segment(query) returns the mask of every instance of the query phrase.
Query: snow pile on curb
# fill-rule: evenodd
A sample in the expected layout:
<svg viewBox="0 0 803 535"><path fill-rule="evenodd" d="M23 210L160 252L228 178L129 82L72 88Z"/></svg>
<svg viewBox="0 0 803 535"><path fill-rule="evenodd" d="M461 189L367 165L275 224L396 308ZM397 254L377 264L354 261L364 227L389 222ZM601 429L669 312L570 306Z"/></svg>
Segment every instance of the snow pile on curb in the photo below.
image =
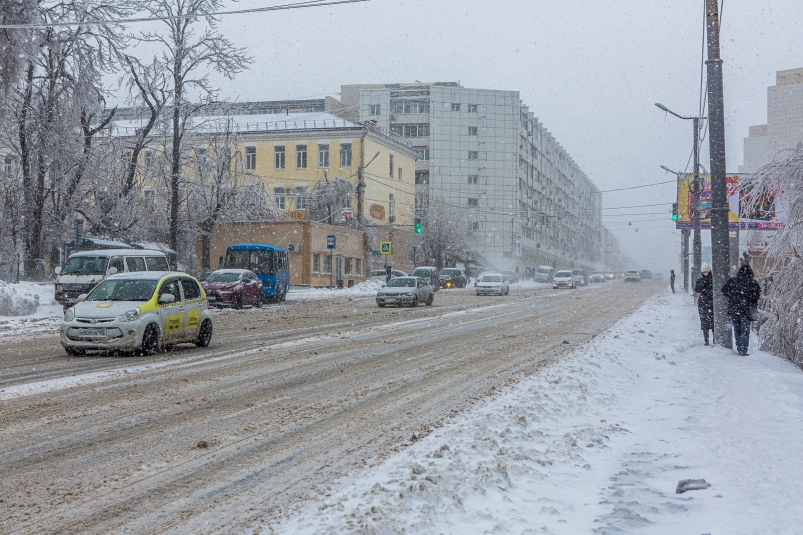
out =
<svg viewBox="0 0 803 535"><path fill-rule="evenodd" d="M424 438L414 437L386 461L352 478L334 482L325 500L305 506L283 525L262 526L262 534L425 533L675 534L798 533L803 521L799 498L803 493L803 461L797 450L803 439L803 373L789 363L756 350L747 359L723 348L703 347L695 310L685 296L659 294L636 313L570 356L460 415ZM678 481L703 478L712 486L676 495Z"/></svg>
<svg viewBox="0 0 803 535"><path fill-rule="evenodd" d="M358 284L351 288L335 289L299 289L291 288L287 295L287 300L321 299L343 297L352 297L375 296L379 290L385 286L385 282L380 280L369 280Z"/></svg>
<svg viewBox="0 0 803 535"><path fill-rule="evenodd" d="M27 292L30 288L26 285L10 284L0 281L0 316L25 316L35 313L39 303L39 295Z"/></svg>

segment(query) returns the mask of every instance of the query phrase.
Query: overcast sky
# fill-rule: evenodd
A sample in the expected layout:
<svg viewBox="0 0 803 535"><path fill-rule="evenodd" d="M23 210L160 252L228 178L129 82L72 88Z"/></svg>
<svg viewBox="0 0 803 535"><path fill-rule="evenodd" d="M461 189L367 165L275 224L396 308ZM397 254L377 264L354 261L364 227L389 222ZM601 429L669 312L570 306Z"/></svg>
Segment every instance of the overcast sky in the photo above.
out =
<svg viewBox="0 0 803 535"><path fill-rule="evenodd" d="M704 15L704 0L503 0L371 0L365 3L289 11L224 17L218 28L239 46L247 47L256 62L233 81L220 81L221 97L242 101L337 96L341 84L428 81L459 81L463 86L519 91L522 99L601 190L648 184L670 179L658 166L686 170L692 146L691 122L665 115L653 105L658 101L684 116L698 112ZM727 166L734 172L742 162L743 142L749 125L766 123L766 88L775 83L775 71L803 67L803 0L724 0L721 37L724 72ZM671 203L666 206L603 211L603 223L612 230L639 267L663 271L679 268L679 234L670 219ZM674 202L676 195L674 185L668 185L603 194L604 208ZM244 0L236 7L253 7L281 3L268 0ZM707 136L701 154L701 163L709 169Z"/></svg>

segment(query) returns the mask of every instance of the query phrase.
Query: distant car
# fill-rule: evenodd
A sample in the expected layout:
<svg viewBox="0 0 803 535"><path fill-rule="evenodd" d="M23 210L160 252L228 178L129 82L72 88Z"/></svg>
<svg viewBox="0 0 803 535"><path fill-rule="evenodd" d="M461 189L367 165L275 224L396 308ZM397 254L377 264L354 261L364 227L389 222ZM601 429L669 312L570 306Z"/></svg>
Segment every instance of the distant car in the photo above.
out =
<svg viewBox="0 0 803 535"><path fill-rule="evenodd" d="M476 290L476 295L491 295L495 294L500 295L509 295L509 284L506 276L502 273L486 272L481 275L475 284Z"/></svg>
<svg viewBox="0 0 803 535"><path fill-rule="evenodd" d="M575 289L577 286L575 276L574 278L571 270L562 270L557 272L556 272L553 278L553 289L564 288L568 288Z"/></svg>
<svg viewBox="0 0 803 535"><path fill-rule="evenodd" d="M415 268L411 276L415 277L419 277L427 280L429 284L433 287L433 290L437 292L440 286L439 274L439 270L435 267L427 266L421 266L416 268Z"/></svg>
<svg viewBox="0 0 803 535"><path fill-rule="evenodd" d="M468 280L462 269L454 268L446 268L439 271L439 282L441 288L465 288L467 284Z"/></svg>
<svg viewBox="0 0 803 535"><path fill-rule="evenodd" d="M656 280L662 281L664 278L664 274L662 273L653 273L652 276L653 279Z"/></svg>
<svg viewBox="0 0 803 535"><path fill-rule="evenodd" d="M653 277L652 272L649 270L643 270L640 272L641 278L642 279L652 279Z"/></svg>
<svg viewBox="0 0 803 535"><path fill-rule="evenodd" d="M625 273L624 280L624 282L641 282L641 275L639 271L635 270L630 270Z"/></svg>
<svg viewBox="0 0 803 535"><path fill-rule="evenodd" d="M572 274L576 284L586 286L588 282L588 278L584 269L576 268L571 270Z"/></svg>
<svg viewBox="0 0 803 535"><path fill-rule="evenodd" d="M386 272L385 268L380 270L372 270L370 273L369 279L374 280L379 280L386 281ZM410 275L400 270L392 269L391 272L391 278L402 277L406 277Z"/></svg>
<svg viewBox="0 0 803 535"><path fill-rule="evenodd" d="M434 300L434 289L427 280L419 277L407 276L409 277L398 277L390 280L384 288L377 293L376 300L378 307L385 307L386 305L411 306L415 307L421 303L431 306Z"/></svg>
<svg viewBox="0 0 803 535"><path fill-rule="evenodd" d="M513 284L519 282L519 277L517 273L515 271L511 270L506 270L501 272L507 279L510 284Z"/></svg>
<svg viewBox="0 0 803 535"><path fill-rule="evenodd" d="M615 280L616 278L616 276L614 272L612 271L605 271L604 274L606 280Z"/></svg>
<svg viewBox="0 0 803 535"><path fill-rule="evenodd" d="M221 269L212 273L201 284L206 292L209 305L215 307L230 307L236 309L240 309L246 306L261 307L263 302L263 285L255 273L244 269Z"/></svg>
<svg viewBox="0 0 803 535"><path fill-rule="evenodd" d="M606 279L604 273L600 272L593 272L590 278L590 283L601 283L605 282Z"/></svg>
<svg viewBox="0 0 803 535"><path fill-rule="evenodd" d="M551 283L553 278L554 273L554 269L550 266L539 266L535 272L534 277L535 282L546 283Z"/></svg>

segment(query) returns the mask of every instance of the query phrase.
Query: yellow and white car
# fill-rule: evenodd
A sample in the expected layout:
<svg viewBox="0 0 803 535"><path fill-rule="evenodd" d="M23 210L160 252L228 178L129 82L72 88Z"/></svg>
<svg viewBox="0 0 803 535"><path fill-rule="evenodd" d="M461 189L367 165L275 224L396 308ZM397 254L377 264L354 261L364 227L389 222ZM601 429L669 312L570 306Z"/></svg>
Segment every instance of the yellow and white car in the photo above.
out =
<svg viewBox="0 0 803 535"><path fill-rule="evenodd" d="M136 272L118 274L110 276L93 288L88 294L79 296L79 302L66 311L60 329L61 343L68 354L79 355L89 350L122 351L133 351L150 356L166 346L184 343L193 343L199 347L207 347L211 340L213 325L204 290L196 279L184 273L174 272Z"/></svg>

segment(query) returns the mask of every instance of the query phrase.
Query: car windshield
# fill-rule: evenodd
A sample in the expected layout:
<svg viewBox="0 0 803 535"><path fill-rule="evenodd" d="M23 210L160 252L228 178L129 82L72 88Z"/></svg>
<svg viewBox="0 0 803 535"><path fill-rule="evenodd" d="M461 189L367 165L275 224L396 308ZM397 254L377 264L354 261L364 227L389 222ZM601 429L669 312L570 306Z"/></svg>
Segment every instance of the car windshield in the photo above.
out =
<svg viewBox="0 0 803 535"><path fill-rule="evenodd" d="M481 282L501 282L501 277L499 276L483 276L481 280Z"/></svg>
<svg viewBox="0 0 803 535"><path fill-rule="evenodd" d="M413 271L412 275L418 277L425 278L429 278L431 275L431 270L421 269L417 269Z"/></svg>
<svg viewBox="0 0 803 535"><path fill-rule="evenodd" d="M571 272L567 271L560 271L554 276L559 277L569 277L572 275Z"/></svg>
<svg viewBox="0 0 803 535"><path fill-rule="evenodd" d="M108 263L108 257L100 256L81 256L79 257L73 257L68 260L61 272L62 275L105 275Z"/></svg>
<svg viewBox="0 0 803 535"><path fill-rule="evenodd" d="M537 273L543 274L547 274L551 271L547 268L539 268L537 271Z"/></svg>
<svg viewBox="0 0 803 535"><path fill-rule="evenodd" d="M396 278L391 280L391 281L387 283L386 287L415 287L416 283L414 279L404 278Z"/></svg>
<svg viewBox="0 0 803 535"><path fill-rule="evenodd" d="M584 273L580 270L574 270L573 269L572 274L577 275L581 275Z"/></svg>
<svg viewBox="0 0 803 535"><path fill-rule="evenodd" d="M159 280L140 280L113 279L102 282L91 291L85 301L146 301L151 300Z"/></svg>
<svg viewBox="0 0 803 535"><path fill-rule="evenodd" d="M596 272L597 273L593 273L592 276L602 277L603 275L602 273Z"/></svg>
<svg viewBox="0 0 803 535"><path fill-rule="evenodd" d="M459 270L455 269L445 269L440 271L440 275L453 276L458 275L460 274Z"/></svg>
<svg viewBox="0 0 803 535"><path fill-rule="evenodd" d="M210 275L205 282L216 283L229 283L238 282L240 277L240 273L222 272L220 273L216 272Z"/></svg>

